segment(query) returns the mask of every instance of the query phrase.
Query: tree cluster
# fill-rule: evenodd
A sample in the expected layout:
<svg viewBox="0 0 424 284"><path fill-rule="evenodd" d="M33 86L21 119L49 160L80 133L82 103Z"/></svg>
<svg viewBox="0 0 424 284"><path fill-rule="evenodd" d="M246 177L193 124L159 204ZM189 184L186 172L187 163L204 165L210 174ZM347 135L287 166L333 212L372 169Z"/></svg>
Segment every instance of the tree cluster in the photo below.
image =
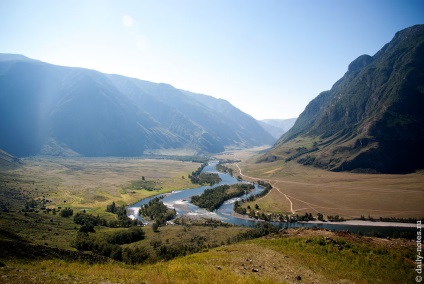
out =
<svg viewBox="0 0 424 284"><path fill-rule="evenodd" d="M170 243L167 241L163 243L161 239L152 239L150 243L151 249L141 247L129 248L121 245L135 242L145 238L145 234L142 229L133 227L128 229L122 229L116 232L100 235L84 232L78 232L76 239L73 241L72 246L81 251L88 251L130 264L142 263L148 261L169 260L173 258L190 254L222 245L260 237L269 234L278 232L278 228L268 223L260 223L254 228L239 234L236 236L222 241L221 244L216 243L210 244L206 236L194 235L188 240L184 242ZM212 226L218 224L211 219L207 224Z"/></svg>
<svg viewBox="0 0 424 284"><path fill-rule="evenodd" d="M127 244L142 240L145 238L145 233L141 228L135 227L131 227L130 229L124 230L119 231L112 234L108 234L106 237L106 240L108 243L121 245L122 244Z"/></svg>
<svg viewBox="0 0 424 284"><path fill-rule="evenodd" d="M194 226L213 227L213 228L220 227L231 227L235 225L228 223L215 219L211 218L207 219L199 219L195 218L193 219L189 217L188 218L183 215L181 217L174 220L175 224L189 227L190 226Z"/></svg>
<svg viewBox="0 0 424 284"><path fill-rule="evenodd" d="M108 224L107 220L103 218L100 218L99 215L95 216L90 214L82 213L84 212L78 212L74 217L74 223L81 225L81 226L79 230L81 232L89 233L87 232L95 232L95 226L107 226Z"/></svg>
<svg viewBox="0 0 424 284"><path fill-rule="evenodd" d="M305 222L309 221L314 220L314 216L313 218L312 213L306 213L302 216L303 215L299 216L297 214L297 221L307 221ZM320 214L319 212L318 214Z"/></svg>
<svg viewBox="0 0 424 284"><path fill-rule="evenodd" d="M159 247L156 251L156 253L159 258L164 260L168 260L172 259L176 257L183 256L190 254L195 253L203 249L204 248L203 246L199 246L195 244L180 244L176 245L163 245Z"/></svg>
<svg viewBox="0 0 424 284"><path fill-rule="evenodd" d="M149 256L148 252L144 249L138 247L133 249L127 247L123 248L118 244L132 243L144 239L145 233L141 228L131 228L126 230L107 235L104 239L99 238L95 238L86 232L78 232L77 236L72 246L81 251L90 251L120 261L124 261L125 263L132 264L140 263L146 260Z"/></svg>
<svg viewBox="0 0 424 284"><path fill-rule="evenodd" d="M95 226L103 226L115 228L118 227L127 227L139 225L137 220L132 220L125 215L118 215L118 220L109 220L109 221L104 218L100 218L99 215L96 216L82 212L78 212L74 217L74 223L81 225L79 230L82 232L95 232Z"/></svg>
<svg viewBox="0 0 424 284"><path fill-rule="evenodd" d="M266 192L265 196L272 188L272 185L269 183L265 182L261 180L259 180L258 179L257 184L265 188Z"/></svg>
<svg viewBox="0 0 424 284"><path fill-rule="evenodd" d="M208 209L210 212L220 207L225 201L245 194L253 189L255 185L249 184L237 184L232 186L224 185L209 189L207 189L200 195L193 196L191 199L192 203L200 207ZM230 192L230 188L232 189Z"/></svg>
<svg viewBox="0 0 424 284"><path fill-rule="evenodd" d="M117 215L117 220L112 220L107 223L107 226L112 227L128 227L138 225L138 221L136 220L132 220L127 216L126 207L125 205L120 206L116 206L115 202L112 202L112 204L108 205L106 211L109 212L113 213Z"/></svg>
<svg viewBox="0 0 424 284"><path fill-rule="evenodd" d="M202 250L218 246L214 245L207 244L207 238L203 236L194 235L191 239L184 243L180 243L171 245L165 245L160 242L151 243L156 253L157 257L163 260L169 260L179 256L183 256L201 251Z"/></svg>
<svg viewBox="0 0 424 284"><path fill-rule="evenodd" d="M203 163L196 171L192 172L192 174L188 176L192 183L195 184L200 184L200 185L204 184L208 184L212 185L220 182L222 180L221 179L218 174L214 173L202 173L202 171L207 164L208 163Z"/></svg>
<svg viewBox="0 0 424 284"><path fill-rule="evenodd" d="M194 236L191 240L183 244L165 245L161 243L156 243L152 244L157 255L160 259L167 260L180 256L182 256L200 251L204 249L212 248L217 246L220 244L206 244L207 239L201 236ZM240 233L236 236L221 242L221 245L233 243L256 238L264 236L273 233L277 233L280 228L268 223L262 223L260 224L256 224L256 227L244 232Z"/></svg>
<svg viewBox="0 0 424 284"><path fill-rule="evenodd" d="M221 180L221 179L218 174L214 173L202 173L196 176L192 175L189 175L189 177L192 183L201 185L206 184L212 185L220 182Z"/></svg>
<svg viewBox="0 0 424 284"><path fill-rule="evenodd" d="M233 176L233 169L225 166L221 163L219 163L218 165L217 163L216 169L220 172L227 173L232 176Z"/></svg>
<svg viewBox="0 0 424 284"><path fill-rule="evenodd" d="M142 206L139 210L139 214L145 217L147 217L155 221L155 226L154 230L156 231L158 227L166 224L166 221L173 219L176 215L176 213L175 209L172 210L167 208L160 199L161 198L157 197L151 200L146 204Z"/></svg>
<svg viewBox="0 0 424 284"><path fill-rule="evenodd" d="M202 171L204 168L205 167L207 166L207 163L202 163L199 168L195 171L193 171L191 175L194 176L199 176Z"/></svg>
<svg viewBox="0 0 424 284"><path fill-rule="evenodd" d="M250 196L245 199L241 199L241 200L234 203L234 205L233 209L236 213L244 215L249 214L249 216L253 218L266 220L270 220L268 216L262 213L262 216L257 216L255 212L256 211L251 210L250 206L249 205L247 209L240 206L243 205L241 204L248 202L252 202L259 198L263 197L263 196L267 195L272 188L272 185L263 181L259 180L257 182L259 186L265 187L263 191L257 194L253 195ZM256 208L257 204L256 204L254 209L258 209L260 208ZM251 211L247 212L248 208Z"/></svg>
<svg viewBox="0 0 424 284"><path fill-rule="evenodd" d="M264 222L260 222L256 224L256 225L253 229L240 233L236 236L227 240L227 244L229 244L246 240L254 239L257 238L278 232L280 228L269 223Z"/></svg>
<svg viewBox="0 0 424 284"><path fill-rule="evenodd" d="M346 220L342 217L341 217L338 215L332 216L334 215L328 215L327 218L328 221L335 222L341 222Z"/></svg>

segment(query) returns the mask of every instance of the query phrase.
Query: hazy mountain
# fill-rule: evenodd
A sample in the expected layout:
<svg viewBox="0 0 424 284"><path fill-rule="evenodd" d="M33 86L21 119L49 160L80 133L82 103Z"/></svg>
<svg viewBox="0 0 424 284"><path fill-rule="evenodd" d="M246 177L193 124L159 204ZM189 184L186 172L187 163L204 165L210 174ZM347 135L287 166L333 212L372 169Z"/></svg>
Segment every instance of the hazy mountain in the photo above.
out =
<svg viewBox="0 0 424 284"><path fill-rule="evenodd" d="M226 101L177 89L167 84L158 84L117 75L110 75L87 69L57 66L30 59L20 55L1 54L0 60L0 148L16 156L25 156L39 154L99 156L136 156L155 149L170 149L189 148L197 151L214 153L223 151L225 146L234 145L244 147L274 143L275 139L261 128L255 119L239 110Z"/></svg>
<svg viewBox="0 0 424 284"><path fill-rule="evenodd" d="M334 84L331 90L323 92L309 103L294 125L274 146L262 159L271 161L277 159L296 160L301 163L336 171L351 170L363 170L390 173L410 172L424 167L424 60L424 25L417 25L398 32L391 41L373 56L363 55L359 57L350 64L346 73L339 81Z"/></svg>
<svg viewBox="0 0 424 284"><path fill-rule="evenodd" d="M288 119L266 119L258 121L261 126L269 133L274 137L278 139L279 138L293 126L297 118L292 118Z"/></svg>
<svg viewBox="0 0 424 284"><path fill-rule="evenodd" d="M0 149L0 168L13 168L18 166L22 164L22 163L19 159Z"/></svg>

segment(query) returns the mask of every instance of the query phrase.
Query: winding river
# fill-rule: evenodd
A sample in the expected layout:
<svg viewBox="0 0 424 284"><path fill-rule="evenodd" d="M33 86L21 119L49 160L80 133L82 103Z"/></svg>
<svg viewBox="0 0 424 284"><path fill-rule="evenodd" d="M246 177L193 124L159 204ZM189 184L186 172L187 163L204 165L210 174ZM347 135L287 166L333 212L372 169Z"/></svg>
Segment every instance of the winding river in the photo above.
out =
<svg viewBox="0 0 424 284"><path fill-rule="evenodd" d="M164 196L162 202L168 207L176 210L177 216L180 215L196 216L216 219L228 223L239 225L251 226L256 222L252 220L246 220L242 218L233 217L233 203L238 200L257 194L263 191L263 188L255 184L255 188L249 193L238 198L234 198L227 201L219 208L213 212L207 210L190 203L191 197L193 196L202 194L204 190L218 186L227 184L229 185L238 183L237 179L228 174L218 172L216 169L217 161L212 161L205 167L202 172L217 173L221 179L221 182L212 186L201 186L197 188L181 190L182 191L174 191L170 193L153 196L142 200L132 205L127 208L127 215L131 218L136 218L146 224L147 222L141 218L137 210L143 205L148 203L152 199L158 196Z"/></svg>
<svg viewBox="0 0 424 284"><path fill-rule="evenodd" d="M254 226L258 221L253 219L243 218L238 218L233 213L233 205L236 200L244 199L251 195L257 194L263 191L263 188L255 184L255 189L249 193L240 197L228 200L223 205L213 212L207 210L190 203L192 196L202 194L204 190L221 185L227 184L229 185L238 183L237 179L228 174L217 172L216 167L218 161L211 161L203 170L202 172L217 173L221 179L221 182L212 186L201 186L196 188L174 191L170 193L153 196L142 200L128 207L127 212L128 217L135 219L135 218L146 224L148 223L140 217L138 211L141 206L148 203L152 199L158 196L164 196L162 202L168 207L176 210L177 215L197 216L201 217L217 219L227 223L246 226ZM416 224L392 223L366 222L356 221L354 224L347 222L332 223L314 222L278 223L274 222L273 224L283 227L294 227L319 228L338 231L345 230L366 235L371 235L377 233L382 236L392 236L395 231L400 232L406 232L412 234L416 233Z"/></svg>

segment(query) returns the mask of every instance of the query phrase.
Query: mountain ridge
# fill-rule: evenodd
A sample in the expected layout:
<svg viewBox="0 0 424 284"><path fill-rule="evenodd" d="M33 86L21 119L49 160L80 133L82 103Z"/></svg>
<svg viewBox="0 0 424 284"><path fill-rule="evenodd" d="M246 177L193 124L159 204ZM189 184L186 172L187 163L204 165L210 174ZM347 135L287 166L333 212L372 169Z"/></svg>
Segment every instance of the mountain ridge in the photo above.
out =
<svg viewBox="0 0 424 284"><path fill-rule="evenodd" d="M248 147L266 144L270 145L275 141L272 136L263 130L255 119L239 110L226 101L177 89L170 85L161 83L155 83L113 74L104 74L95 70L53 65L19 55L0 55L0 134L0 148L18 157L40 154L96 156L139 156L146 152L162 149L192 148L199 153L214 153L221 152L228 146ZM225 105L226 112L216 111ZM215 108L208 106L214 102Z"/></svg>
<svg viewBox="0 0 424 284"><path fill-rule="evenodd" d="M424 152L421 147L424 143L424 118L419 106L424 104L424 25L416 25L396 33L393 39L373 56L361 55L350 64L344 76L334 84L331 90L322 92L309 103L292 128L277 141L272 150L262 157L262 161L279 159L294 160L306 165L311 165L334 171L361 171L391 173L405 173L424 167L422 159Z"/></svg>

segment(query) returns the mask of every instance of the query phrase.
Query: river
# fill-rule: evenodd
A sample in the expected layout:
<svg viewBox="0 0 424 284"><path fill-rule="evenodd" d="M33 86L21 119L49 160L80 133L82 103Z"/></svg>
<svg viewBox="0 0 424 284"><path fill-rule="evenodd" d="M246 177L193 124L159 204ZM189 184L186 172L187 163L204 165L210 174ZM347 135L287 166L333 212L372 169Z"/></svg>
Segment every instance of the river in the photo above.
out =
<svg viewBox="0 0 424 284"><path fill-rule="evenodd" d="M246 226L254 226L258 221L253 219L236 217L233 213L233 205L236 200L244 199L251 195L258 194L265 189L255 184L255 189L243 196L226 201L223 205L213 212L207 210L190 203L192 196L202 194L204 190L221 185L227 184L230 185L240 182L237 179L228 174L217 172L216 167L218 161L211 161L203 170L203 172L216 173L220 176L221 182L212 186L202 186L195 188L182 190L150 197L142 200L128 207L127 212L128 217L137 219L146 224L148 223L140 217L138 211L141 206L148 203L152 199L158 196L163 196L162 202L168 207L176 210L178 216L182 215L203 217L216 219L231 224ZM273 222L274 225L278 225L282 227L294 227L319 228L338 231L345 230L366 235L392 236L394 232L402 232L412 234L416 234L416 224L392 223L384 223L374 222L376 223L358 221L348 222L335 223L327 222L307 222L285 223L279 223Z"/></svg>

